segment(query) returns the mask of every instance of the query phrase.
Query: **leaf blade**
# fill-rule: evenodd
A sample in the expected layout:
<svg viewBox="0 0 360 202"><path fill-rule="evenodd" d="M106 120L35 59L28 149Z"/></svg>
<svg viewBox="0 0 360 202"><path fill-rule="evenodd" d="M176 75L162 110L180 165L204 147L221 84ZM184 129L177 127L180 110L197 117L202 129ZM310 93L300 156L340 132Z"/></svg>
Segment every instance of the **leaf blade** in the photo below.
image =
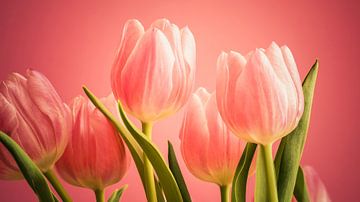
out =
<svg viewBox="0 0 360 202"><path fill-rule="evenodd" d="M232 193L231 191L232 198L232 202L245 202L246 200L246 186L247 182L248 174L257 145L252 143L247 143L246 146L237 166L232 184Z"/></svg>
<svg viewBox="0 0 360 202"><path fill-rule="evenodd" d="M119 110L123 121L126 127L133 136L138 143L146 154L152 165L158 177L159 181L163 188L165 196L168 201L183 201L180 190L173 175L168 167L165 162L165 161L160 152L146 137L143 133L134 126L127 117L123 109L120 101L118 101Z"/></svg>
<svg viewBox="0 0 360 202"><path fill-rule="evenodd" d="M145 191L144 179L142 171L143 170L142 155L143 149L140 145L138 141L140 137L140 142L147 145L147 148L151 147L153 151L155 150L157 154L156 160L162 159L163 163L161 165L163 168L165 164L166 169L167 168L166 164L163 159L158 150L147 140L141 132L135 135L138 139L136 140L123 125L119 123L116 119L111 113L101 102L87 87L83 86L83 90L91 101L104 115L114 126L119 132L124 141L127 145L136 165L139 174L142 180L143 186ZM171 175L173 179L170 179L172 186L168 187L164 191L165 195L174 200L169 201L182 201L181 195L175 180L170 172L169 168L166 175ZM171 198L172 192L176 194ZM161 190L157 190L157 194L161 192ZM150 161L154 160L153 157ZM120 107L119 110L121 112ZM160 186L155 186L158 187Z"/></svg>
<svg viewBox="0 0 360 202"><path fill-rule="evenodd" d="M7 149L15 160L24 177L30 186L38 197L39 201L46 202L51 202L58 201L51 191L49 187L45 177L41 171L26 153L19 145L6 134L0 130L0 141Z"/></svg>
<svg viewBox="0 0 360 202"><path fill-rule="evenodd" d="M190 202L192 201L189 193L187 187L177 160L175 152L172 145L170 141L168 141L168 159L169 167L174 176L177 183L179 187L184 202Z"/></svg>
<svg viewBox="0 0 360 202"><path fill-rule="evenodd" d="M304 80L303 84L304 102L304 112L301 118L297 127L288 135L284 137L281 141L284 147L282 152L276 155L275 163L278 167L276 172L278 173L278 181L277 183L278 187L279 201L290 201L292 197L295 186L297 175L298 169L300 162L306 139L308 128L309 127L311 110L314 92L318 70L318 60L312 67Z"/></svg>
<svg viewBox="0 0 360 202"><path fill-rule="evenodd" d="M294 190L294 195L298 202L310 202L310 198L306 182L304 176L303 169L300 167L299 167L297 175L296 184Z"/></svg>
<svg viewBox="0 0 360 202"><path fill-rule="evenodd" d="M119 189L114 190L114 191L111 195L108 200L108 202L119 202L121 197L123 193L128 187L128 185L125 185Z"/></svg>

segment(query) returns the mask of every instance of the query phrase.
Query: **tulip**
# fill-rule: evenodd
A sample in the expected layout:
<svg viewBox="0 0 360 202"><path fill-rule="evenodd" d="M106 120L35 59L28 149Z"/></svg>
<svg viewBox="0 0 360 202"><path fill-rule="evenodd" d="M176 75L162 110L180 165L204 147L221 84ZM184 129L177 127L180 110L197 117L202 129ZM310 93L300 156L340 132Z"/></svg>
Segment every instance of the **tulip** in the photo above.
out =
<svg viewBox="0 0 360 202"><path fill-rule="evenodd" d="M305 179L310 197L310 201L317 202L329 202L331 201L328 193L324 184L316 172L313 168L309 166L304 166L303 169Z"/></svg>
<svg viewBox="0 0 360 202"><path fill-rule="evenodd" d="M259 157L264 160L269 183L270 201L277 201L276 181L274 171L274 166L272 162L271 146L273 142L289 134L297 125L302 115L304 107L304 101L301 82L294 59L290 50L285 46L280 48L274 41L266 50L262 49L257 49L244 57L239 53L235 52L223 53L219 56L217 64L218 68L217 83L217 102L220 114L227 125L237 136L247 141L260 144L260 153Z"/></svg>
<svg viewBox="0 0 360 202"><path fill-rule="evenodd" d="M217 94L217 100L220 113L225 122L237 136L247 141L265 145L270 144L288 134L296 127L302 115L304 107L304 101L301 82L294 59L290 51L286 46L280 47L273 42L267 50L257 49L244 57L237 52L221 53L218 59Z"/></svg>
<svg viewBox="0 0 360 202"><path fill-rule="evenodd" d="M73 185L93 189L100 200L103 200L103 192L105 187L118 182L125 174L129 166L130 160L123 142L116 130L101 112L90 102L82 96L77 96L70 105L72 112L73 120L72 137L69 142L63 155L57 163L57 170L64 180ZM102 99L106 106L114 112L116 112L116 103L112 95Z"/></svg>
<svg viewBox="0 0 360 202"><path fill-rule="evenodd" d="M188 27L185 27L180 30L175 24L171 24L167 19L161 19L154 22L146 32L141 23L136 20L130 20L125 24L119 49L118 49L115 62L112 68L111 77L112 90L116 98L121 100L125 110L143 122L152 122L166 117L176 112L185 104L191 93L194 84L195 68L195 42L192 34Z"/></svg>
<svg viewBox="0 0 360 202"><path fill-rule="evenodd" d="M177 112L187 101L192 91L194 85L195 69L196 64L195 59L196 50L194 37L188 27L185 27L180 30L177 26L166 19L159 19L152 24L149 29L145 31L141 23L136 20L128 20L124 27L121 41L111 73L111 82L113 92L116 98L121 100L125 110L142 122L142 131L151 142L152 123ZM143 159L144 161L144 168L145 188L149 202L153 202L157 201L156 197L153 172L151 164L144 153Z"/></svg>
<svg viewBox="0 0 360 202"><path fill-rule="evenodd" d="M227 192L234 176L237 165L245 146L245 142L239 139L234 135L229 130L222 120L217 109L215 93L210 94L203 88L199 88L192 96L188 104L180 133L181 145L181 152L187 167L193 175L202 180L214 183L220 186L222 193L223 201L227 201L229 196Z"/></svg>
<svg viewBox="0 0 360 202"><path fill-rule="evenodd" d="M16 141L35 163L44 173L50 172L56 162L63 153L68 142L71 128L71 117L69 109L63 102L47 78L39 72L32 70L27 70L26 75L23 76L17 73L12 73L8 78L0 84L0 130L8 134L12 139ZM20 179L23 177L15 161L5 147L0 145L0 179Z"/></svg>

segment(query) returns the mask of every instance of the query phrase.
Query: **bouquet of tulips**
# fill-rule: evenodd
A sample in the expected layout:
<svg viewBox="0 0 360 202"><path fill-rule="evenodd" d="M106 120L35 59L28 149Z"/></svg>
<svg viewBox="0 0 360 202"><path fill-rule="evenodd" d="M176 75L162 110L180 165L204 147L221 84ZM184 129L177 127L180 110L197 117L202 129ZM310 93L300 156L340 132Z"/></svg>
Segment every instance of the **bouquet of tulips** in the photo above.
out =
<svg viewBox="0 0 360 202"><path fill-rule="evenodd" d="M280 47L274 42L266 49L256 49L245 55L233 51L220 53L217 62L216 92L209 92L201 87L193 92L196 64L196 49L194 36L188 27L180 28L165 19L156 20L146 31L138 20L128 20L124 27L120 44L111 73L112 94L103 98L97 98L87 87L83 86L86 97L80 95L65 105L48 79L43 74L29 69L24 76L14 72L0 85L0 179L11 180L25 178L41 202L73 201L58 179L58 174L67 182L73 185L93 189L97 202L105 201L104 190L107 186L118 182L127 171L132 157L138 171L148 202L188 202L192 200L181 171L173 147L169 141L167 161L152 140L152 128L158 122L177 112L186 104L186 109L179 135L181 142L181 154L189 171L199 179L219 185L222 202L245 202L248 177L255 174L256 180L253 196L255 201L330 201L325 188L313 169L300 163L310 121L311 109L318 69L317 60L302 83L290 48L284 46ZM109 196L107 202L118 202L128 185L124 185ZM140 129L127 116L128 114L142 122Z"/></svg>

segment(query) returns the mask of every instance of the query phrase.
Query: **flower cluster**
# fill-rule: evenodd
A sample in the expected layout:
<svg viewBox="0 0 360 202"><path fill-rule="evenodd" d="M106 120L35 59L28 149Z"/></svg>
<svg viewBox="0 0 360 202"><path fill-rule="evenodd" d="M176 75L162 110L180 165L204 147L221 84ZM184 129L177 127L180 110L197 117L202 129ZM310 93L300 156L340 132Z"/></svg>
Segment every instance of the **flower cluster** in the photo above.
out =
<svg viewBox="0 0 360 202"><path fill-rule="evenodd" d="M312 169L308 167L302 169L300 162L308 127L313 93L317 72L317 62L312 68L302 84L293 55L287 46L280 47L273 41L267 49L260 48L243 55L234 51L220 53L217 63L216 91L210 92L200 86L194 93L196 62L196 48L194 36L188 27L180 28L166 19L158 19L146 30L138 20L128 20L124 27L120 44L111 71L111 81L112 93L107 97L99 99L88 89L83 87L88 98L79 95L68 105L63 102L47 78L37 71L28 70L25 77L15 72L0 84L0 142L0 178L8 180L25 178L38 196L40 201L57 201L56 196L44 181L49 181L63 201L72 201L71 197L61 185L54 170L67 182L73 185L92 189L95 193L97 201L105 201L104 191L106 187L119 181L127 171L132 157L140 176L148 201L192 201L171 143L169 141L168 164L164 160L161 153L151 139L153 125L186 107L181 129L179 133L181 144L181 154L189 171L201 180L217 184L220 188L222 201L245 201L247 177L256 172L255 201L287 201L296 200L329 201L329 197L324 186ZM109 196L109 201L113 202L118 201L126 186ZM143 128L138 128L128 119L127 114L131 115L141 122ZM272 143L281 140L274 160Z"/></svg>

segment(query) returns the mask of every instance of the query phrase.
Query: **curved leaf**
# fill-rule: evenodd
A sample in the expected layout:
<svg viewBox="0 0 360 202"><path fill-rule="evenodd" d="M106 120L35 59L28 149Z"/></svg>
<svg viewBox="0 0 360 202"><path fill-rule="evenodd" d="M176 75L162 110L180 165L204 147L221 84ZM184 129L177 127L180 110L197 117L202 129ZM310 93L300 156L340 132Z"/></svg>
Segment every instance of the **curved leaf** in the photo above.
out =
<svg viewBox="0 0 360 202"><path fill-rule="evenodd" d="M143 183L144 189L145 190L143 174L141 171L143 170L142 157L141 158L142 151L145 151L153 166L159 178L160 184L162 184L164 188L164 192L166 197L168 201L172 201L176 202L182 200L180 192L175 180L160 153L152 143L148 141L142 132L137 130L134 134L134 128L130 128L129 132L122 124L120 124L112 114L91 91L84 86L83 89L86 94L95 106L103 113L119 132L119 133L127 145L135 162L138 171ZM128 127L133 125L127 120ZM120 115L122 110L121 105L119 105ZM128 133L133 130L132 134ZM158 190L159 193L162 190Z"/></svg>
<svg viewBox="0 0 360 202"><path fill-rule="evenodd" d="M0 131L0 141L7 149L15 160L24 177L30 186L38 197L39 201L44 202L52 202L57 201L56 197L54 196L49 187L45 177L41 171L31 159L19 145L7 135L4 132Z"/></svg>
<svg viewBox="0 0 360 202"><path fill-rule="evenodd" d="M120 101L118 101L119 108L120 114L126 127L133 136L138 143L146 154L152 165L159 179L159 181L163 188L165 196L168 201L175 201L173 202L183 201L180 191L175 179L170 170L166 164L160 152L156 147L156 146L151 143L142 132L133 125L127 117L123 109Z"/></svg>
<svg viewBox="0 0 360 202"><path fill-rule="evenodd" d="M155 183L156 193L157 197L157 201L160 202L166 202L165 198L164 197L163 190L160 183L159 182L155 177L154 175L155 181L154 179Z"/></svg>
<svg viewBox="0 0 360 202"><path fill-rule="evenodd" d="M294 195L298 202L310 202L310 199L307 187L307 184L306 184L303 171L301 167L299 167L298 170L296 182L294 190Z"/></svg>
<svg viewBox="0 0 360 202"><path fill-rule="evenodd" d="M124 127L122 124L120 124L113 114L104 106L101 102L87 87L83 86L83 89L86 94L90 100L103 114L113 125L117 130L127 146L131 154L134 161L143 184L144 189L145 191L143 172L142 173L143 168L142 151L140 147L134 139L128 132Z"/></svg>
<svg viewBox="0 0 360 202"><path fill-rule="evenodd" d="M237 166L232 184L232 202L245 202L246 200L246 189L248 174L252 161L257 145L252 143L247 143L247 144Z"/></svg>
<svg viewBox="0 0 360 202"><path fill-rule="evenodd" d="M184 202L191 202L191 198L189 193L184 179L180 168L177 161L176 155L174 151L173 147L170 141L168 141L168 157L169 167L174 176L177 183L179 187Z"/></svg>
<svg viewBox="0 0 360 202"><path fill-rule="evenodd" d="M124 185L122 188L114 190L114 191L111 195L108 200L108 202L119 202L121 197L123 193L128 187L128 185Z"/></svg>
<svg viewBox="0 0 360 202"><path fill-rule="evenodd" d="M301 118L297 127L288 135L283 138L280 145L281 151L276 154L275 162L276 168L276 172L278 175L278 180L277 184L279 197L279 201L290 201L293 195L294 190L297 176L298 169L300 162L306 139L310 120L311 109L316 81L318 70L318 62L317 60L310 70L303 82L303 89L305 105L304 106L304 112Z"/></svg>

